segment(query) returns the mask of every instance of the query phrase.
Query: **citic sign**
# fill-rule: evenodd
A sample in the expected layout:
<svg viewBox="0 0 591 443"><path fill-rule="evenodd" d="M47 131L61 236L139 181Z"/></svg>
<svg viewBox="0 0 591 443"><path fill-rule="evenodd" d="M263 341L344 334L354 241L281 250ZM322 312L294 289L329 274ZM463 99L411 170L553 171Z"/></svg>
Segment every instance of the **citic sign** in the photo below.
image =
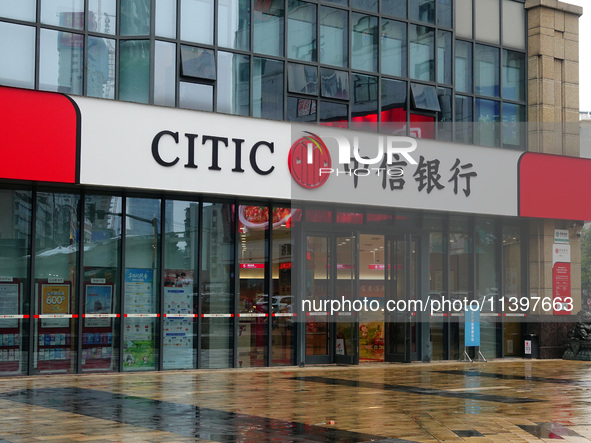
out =
<svg viewBox="0 0 591 443"><path fill-rule="evenodd" d="M203 134L200 138L198 134L184 133L184 154L183 158L184 168L198 169L196 149L197 145L209 147L209 170L222 171L219 153L220 149L234 149L234 158L232 172L244 172L243 151L247 150L248 162L253 171L260 175L267 175L272 173L276 166L262 165L259 156L259 151L262 147L272 155L275 149L273 142L261 141L256 142L250 147L244 147L245 139L231 138ZM183 141L178 132L164 130L155 135L152 141L151 151L153 159L160 165L166 167L171 167L177 164L181 159L178 155L174 154L163 155L160 143L164 137L171 139L177 146Z"/></svg>
<svg viewBox="0 0 591 443"><path fill-rule="evenodd" d="M327 168L331 168L332 163L330 154L324 142L316 135L310 132L306 132L309 136L304 136L297 140L292 146L289 153L288 162L289 170L292 177L300 186L309 189L314 189L320 187L328 180L329 174L320 174L321 170Z"/></svg>

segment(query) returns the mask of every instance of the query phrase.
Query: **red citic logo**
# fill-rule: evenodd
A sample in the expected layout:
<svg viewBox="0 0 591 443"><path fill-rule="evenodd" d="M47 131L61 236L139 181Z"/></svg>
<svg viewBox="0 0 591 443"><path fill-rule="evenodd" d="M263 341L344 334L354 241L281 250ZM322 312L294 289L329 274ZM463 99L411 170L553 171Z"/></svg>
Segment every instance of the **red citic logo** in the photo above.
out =
<svg viewBox="0 0 591 443"><path fill-rule="evenodd" d="M331 156L326 146L320 137L310 132L305 131L306 135L297 140L292 146L289 153L288 164L290 172L294 180L301 186L308 189L314 189L320 187L327 181L330 174L320 174L321 168L331 168Z"/></svg>

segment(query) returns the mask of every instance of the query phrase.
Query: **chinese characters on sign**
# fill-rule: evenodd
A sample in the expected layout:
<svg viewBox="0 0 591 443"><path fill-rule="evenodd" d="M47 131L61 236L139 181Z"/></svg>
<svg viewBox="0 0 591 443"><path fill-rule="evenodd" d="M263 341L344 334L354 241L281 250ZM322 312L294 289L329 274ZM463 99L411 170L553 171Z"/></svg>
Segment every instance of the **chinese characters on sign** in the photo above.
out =
<svg viewBox="0 0 591 443"><path fill-rule="evenodd" d="M472 180L478 176L477 172L473 170L473 164L469 162L463 162L458 157L448 170L441 163L439 159L426 160L424 156L420 156L420 159L412 175L419 192L425 192L429 194L433 191L440 191L446 188L446 182L451 184L455 196L461 191L466 197L470 197ZM360 165L356 158L351 158L351 163L345 166L346 172L353 177L354 188L358 188L359 178L373 173L382 177L382 189L403 190L408 182L405 178L408 166L407 162L400 159L399 154L392 157L397 161L387 164L385 156L379 167L371 169L368 165ZM442 174L446 174L445 178Z"/></svg>

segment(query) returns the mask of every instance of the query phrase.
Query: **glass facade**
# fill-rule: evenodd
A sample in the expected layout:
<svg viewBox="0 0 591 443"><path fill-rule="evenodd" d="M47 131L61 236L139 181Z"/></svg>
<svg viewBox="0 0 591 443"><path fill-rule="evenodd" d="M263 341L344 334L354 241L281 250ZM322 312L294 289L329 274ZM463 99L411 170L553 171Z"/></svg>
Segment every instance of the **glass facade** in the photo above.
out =
<svg viewBox="0 0 591 443"><path fill-rule="evenodd" d="M395 79L410 89L410 81L448 90L437 96L447 104L426 113L416 108L409 93L393 128L393 134L524 149L526 136L516 126L527 119L526 94L525 11L523 2L511 0L442 0L336 1L274 0L265 2L240 0L125 0L119 4L114 0L78 0L67 3L25 1L0 6L0 38L16 43L0 48L0 59L10 61L0 66L0 81L6 85L247 116L314 123L359 127L359 78L372 77L375 101L364 111L363 130L389 132L392 116L380 111L390 105L380 100L390 94L381 89ZM495 101L486 109L499 109L491 118L502 124L453 128L452 123L462 121L476 109L482 96ZM315 89L291 87L300 80L300 71L287 68L294 63L304 64L304 73L318 72L321 82Z"/></svg>
<svg viewBox="0 0 591 443"><path fill-rule="evenodd" d="M0 301L4 313L17 317L0 319L0 375L277 366L298 364L298 351L309 358L335 354L334 338L342 339L349 355L355 341L351 326L336 328L326 319L309 318L298 324L295 320L298 296L324 300L333 288L342 293L360 291L352 282L358 275L354 243L370 238L375 229L382 249L396 246L396 261L404 261L402 242L388 237L393 232L420 230L421 239L411 241L414 257L430 262L426 277L415 264L407 279L422 279L432 297L492 299L524 292L526 225L507 219L393 210L337 208L293 208L286 202L219 200L203 195L127 195L126 191L71 191L29 187L0 190ZM310 123L480 145L524 149L527 139L520 123L527 120L527 55L525 51L525 12L523 3L511 0L346 0L322 1L288 0L257 1L235 0L77 0L67 3L29 0L0 4L0 39L15 42L0 48L0 81L3 85L244 116ZM482 323L482 350L488 358L522 354L520 325L498 320L494 302ZM459 359L464 345L464 323L443 317L430 321L427 336L429 360ZM368 251L363 279L387 281L394 273L383 267L385 251ZM364 318L364 324L380 323L384 335L384 319ZM302 231L316 224L320 232L302 236ZM367 359L385 360L383 349ZM375 292L386 294L386 286L380 286Z"/></svg>
<svg viewBox="0 0 591 443"><path fill-rule="evenodd" d="M324 318L312 316L297 322L298 297L321 300L330 296L330 290L347 297L385 297L385 247L392 244L388 233L420 229L427 246L420 251L418 239L412 242L413 254L429 263L428 275L420 276L417 266L409 277L429 282L429 297L488 300L482 313L482 350L488 358L520 354L521 325L496 317L498 297L520 295L524 286L524 252L525 224L509 220L448 216L417 212L306 207L297 209L286 205L270 205L262 201L219 201L192 199L141 197L92 192L80 194L31 189L0 191L0 221L2 252L0 259L0 305L6 318L0 319L0 375L127 371L276 366L295 365L298 348L312 359L333 353L333 323ZM463 322L451 317L434 317L429 321L428 358L434 360L457 359L463 353ZM348 355L355 354L350 318L337 328ZM358 325L387 328L383 318L364 316ZM368 360L384 360L384 353L371 345L361 353ZM294 252L306 246L305 267L299 274L292 268L301 258ZM402 244L398 240L397 263L402 263ZM293 289L297 279L304 286L300 292ZM333 260L338 261L335 275L331 270ZM301 237L298 232L320 232ZM354 270L361 265L359 278ZM359 253L354 249L359 237Z"/></svg>

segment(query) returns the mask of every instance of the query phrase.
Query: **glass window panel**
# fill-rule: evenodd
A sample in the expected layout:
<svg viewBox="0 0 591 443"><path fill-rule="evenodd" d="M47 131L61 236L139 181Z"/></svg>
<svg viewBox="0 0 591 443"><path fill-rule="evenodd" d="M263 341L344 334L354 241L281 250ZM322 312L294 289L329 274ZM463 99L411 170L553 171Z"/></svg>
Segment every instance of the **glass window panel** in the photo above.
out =
<svg viewBox="0 0 591 443"><path fill-rule="evenodd" d="M277 221L272 224L273 231L272 254L274 258L272 268L272 274L274 293L274 297L278 297L276 302L277 308L288 314L295 314L295 303L292 290L292 251L294 250L292 236L292 228L295 221L301 217L301 210L287 207L274 207L273 212ZM273 366L295 365L295 323L293 317L274 317L271 335L272 345L271 361Z"/></svg>
<svg viewBox="0 0 591 443"><path fill-rule="evenodd" d="M512 297L522 297L522 276L521 229L517 226L503 226L502 251L503 262L502 269L503 277L502 294L506 300ZM517 322L505 322L503 334L504 342L504 356L512 355L522 357L522 338L521 323Z"/></svg>
<svg viewBox="0 0 591 443"><path fill-rule="evenodd" d="M176 8L177 0L155 0L155 35L162 37L175 38L176 36L177 23L176 18Z"/></svg>
<svg viewBox="0 0 591 443"><path fill-rule="evenodd" d="M0 301L2 315L28 315L30 290L29 267L30 256L29 251L31 240L30 236L31 228L32 197L30 191L16 190L2 190L0 194L0 275L4 276L0 291ZM17 319L0 319L0 332L4 340L0 344L0 352L4 356L0 364L0 375L23 375L27 373L28 354L27 350L29 320Z"/></svg>
<svg viewBox="0 0 591 443"><path fill-rule="evenodd" d="M437 91L438 99L441 110L437 115L438 125L437 124L438 130L437 138L441 140L451 141L453 137L452 122L453 122L452 103L452 90L447 88L438 88Z"/></svg>
<svg viewBox="0 0 591 443"><path fill-rule="evenodd" d="M470 257L472 250L472 237L470 233L468 218L458 217L450 217L449 252L449 284L450 292L449 297L452 299L464 299L464 297L469 299L473 295L470 288L470 270L471 262ZM450 359L457 360L463 351L464 339L464 322L454 322L450 322Z"/></svg>
<svg viewBox="0 0 591 443"><path fill-rule="evenodd" d="M411 91L413 102L413 108L418 110L435 111L441 111L437 95L437 92L434 86L411 83Z"/></svg>
<svg viewBox="0 0 591 443"><path fill-rule="evenodd" d="M256 11L254 18L253 51L259 53L277 56L283 56L284 52L284 19L285 13L283 0L271 0L269 1L256 3Z"/></svg>
<svg viewBox="0 0 591 443"><path fill-rule="evenodd" d="M348 66L348 20L347 11L321 6L320 9L320 63L344 67Z"/></svg>
<svg viewBox="0 0 591 443"><path fill-rule="evenodd" d="M409 25L410 55L410 77L418 80L435 81L434 62L434 29L423 26Z"/></svg>
<svg viewBox="0 0 591 443"><path fill-rule="evenodd" d="M0 83L5 85L26 88L34 88L35 72L35 28L33 27L0 22L0 41L11 41L10 45L5 44L0 46L0 58L3 62L0 65Z"/></svg>
<svg viewBox="0 0 591 443"><path fill-rule="evenodd" d="M381 5L381 10L382 14L403 18L406 18L407 14L407 0L382 0Z"/></svg>
<svg viewBox="0 0 591 443"><path fill-rule="evenodd" d="M341 99L345 100L349 100L349 80L348 73L325 68L321 68L321 95L324 97Z"/></svg>
<svg viewBox="0 0 591 443"><path fill-rule="evenodd" d="M454 113L455 119L455 139L457 142L471 144L473 141L473 129L474 125L473 120L473 102L471 97L467 97L456 95L455 100L455 109Z"/></svg>
<svg viewBox="0 0 591 443"><path fill-rule="evenodd" d="M519 49L525 49L525 25L526 21L524 4L511 0L503 0L503 31L502 35L503 45Z"/></svg>
<svg viewBox="0 0 591 443"><path fill-rule="evenodd" d="M120 318L113 317L120 312L120 286L121 218L122 198L116 196L87 194L85 198L85 217L84 292L81 299L84 314L100 314L113 316L104 318L84 318L82 326L82 350L81 363L83 372L118 371Z"/></svg>
<svg viewBox="0 0 591 443"><path fill-rule="evenodd" d="M475 3L475 39L478 40L495 44L499 44L500 38L500 4L499 0L477 0Z"/></svg>
<svg viewBox="0 0 591 443"><path fill-rule="evenodd" d="M480 145L489 146L499 146L500 142L500 127L499 123L500 119L500 106L499 102L490 100L476 99L475 104L475 118L477 122L475 134L475 143Z"/></svg>
<svg viewBox="0 0 591 443"><path fill-rule="evenodd" d="M314 95L318 95L318 70L316 66L312 66L290 63L288 66L288 92Z"/></svg>
<svg viewBox="0 0 591 443"><path fill-rule="evenodd" d="M180 36L182 40L206 44L213 44L214 3L213 0L181 0L181 13Z"/></svg>
<svg viewBox="0 0 591 443"><path fill-rule="evenodd" d="M407 66L407 25L401 22L383 19L382 21L381 40L381 72L385 74L402 77L406 76Z"/></svg>
<svg viewBox="0 0 591 443"><path fill-rule="evenodd" d="M348 6L348 0L325 0L326 3L330 3L343 6Z"/></svg>
<svg viewBox="0 0 591 443"><path fill-rule="evenodd" d="M198 261L198 234L199 202L167 200L165 204L164 272L164 301L163 312L167 315L162 319L164 334L162 338L163 348L163 369L188 369L195 368L197 363L197 324L195 318L188 317L174 317L174 315L186 315L197 314L198 298L198 285L197 278L199 274Z"/></svg>
<svg viewBox="0 0 591 443"><path fill-rule="evenodd" d="M382 79L381 86L381 123L382 131L389 134L405 136L407 124L407 83L402 81Z"/></svg>
<svg viewBox="0 0 591 443"><path fill-rule="evenodd" d="M355 127L370 130L377 130L378 114L378 82L377 77L356 74L352 74L352 93L353 91L351 114L351 120Z"/></svg>
<svg viewBox="0 0 591 443"><path fill-rule="evenodd" d="M159 324L155 315L159 313L160 283L160 245L161 203L159 199L136 198L128 198L126 202L126 228L124 290L124 310L123 314L127 314L123 322L123 371L153 370L158 369L158 350L156 338ZM134 317L139 314L151 314L155 317Z"/></svg>
<svg viewBox="0 0 591 443"><path fill-rule="evenodd" d="M376 225L389 226L394 226L394 218L392 214L383 213L375 212L370 212L366 214L366 218L365 220L366 224Z"/></svg>
<svg viewBox="0 0 591 443"><path fill-rule="evenodd" d="M438 31L437 36L437 80L439 83L452 84L452 33L445 31Z"/></svg>
<svg viewBox="0 0 591 443"><path fill-rule="evenodd" d="M472 37L473 17L472 0L456 0L455 17L456 32L456 36L471 39Z"/></svg>
<svg viewBox="0 0 591 443"><path fill-rule="evenodd" d="M213 111L213 86L204 84L184 82L180 82L179 87L179 107L189 109L204 111Z"/></svg>
<svg viewBox="0 0 591 443"><path fill-rule="evenodd" d="M234 301L234 262L235 258L234 249L234 205L223 203L214 203L204 202L203 207L203 231L209 235L202 235L201 256L201 262L200 301L202 317L201 322L201 368L231 368L233 364L233 319L229 316L233 313ZM208 317L212 314L223 314L229 317Z"/></svg>
<svg viewBox="0 0 591 443"><path fill-rule="evenodd" d="M431 299L435 299L440 301L447 297L447 292L444 283L443 277L445 270L444 265L447 255L446 235L443 231L443 218L438 216L426 216L423 220L423 227L429 230L429 294ZM447 339L447 322L444 316L439 322L436 317L432 317L430 323L431 360L442 360L447 359L448 348Z"/></svg>
<svg viewBox="0 0 591 443"><path fill-rule="evenodd" d="M130 101L142 103L148 103L149 99L149 76L150 44L148 40L133 40L131 41L120 41L120 48L119 75L119 99L126 101Z"/></svg>
<svg viewBox="0 0 591 443"><path fill-rule="evenodd" d="M351 64L352 68L367 71L377 72L378 66L378 21L377 17L369 16L353 13L352 16L352 34L351 38L352 52L352 59Z"/></svg>
<svg viewBox="0 0 591 443"><path fill-rule="evenodd" d="M460 92L465 92L472 93L472 42L456 41L455 56L455 82L456 90Z"/></svg>
<svg viewBox="0 0 591 443"><path fill-rule="evenodd" d="M41 29L40 44L39 83L39 88L43 90L56 91L73 94L82 95L83 56L84 48L84 35L45 29Z"/></svg>
<svg viewBox="0 0 591 443"><path fill-rule="evenodd" d="M254 58L253 87L253 116L278 120L283 119L284 71L283 62L258 58Z"/></svg>
<svg viewBox="0 0 591 443"><path fill-rule="evenodd" d="M525 116L526 108L522 105L516 105L508 103L503 103L502 107L503 113L503 122L502 126L503 134L503 146L518 149L525 149L525 128L526 130Z"/></svg>
<svg viewBox="0 0 591 443"><path fill-rule="evenodd" d="M499 80L500 75L499 62L499 49L487 46L475 44L474 69L474 83L475 93L480 95L495 96L499 96L500 90L500 85Z"/></svg>
<svg viewBox="0 0 591 443"><path fill-rule="evenodd" d="M36 251L34 268L35 272L34 305L33 310L35 315L50 314L64 316L60 318L39 318L34 320L33 354L33 373L51 373L55 372L70 373L76 372L76 332L77 319L67 317L77 313L77 301L79 297L76 290L78 286L77 277L79 275L77 266L79 246L78 239L79 222L78 218L79 196L74 194L38 192L36 204Z"/></svg>
<svg viewBox="0 0 591 443"><path fill-rule="evenodd" d="M223 47L246 50L250 49L250 0L218 0L218 45Z"/></svg>
<svg viewBox="0 0 591 443"><path fill-rule="evenodd" d="M414 227L420 226L421 221L418 213L404 210L397 210L395 217L395 223L397 227L416 228Z"/></svg>
<svg viewBox="0 0 591 443"><path fill-rule="evenodd" d="M354 8L368 11L373 12L377 12L378 10L378 0L351 0L351 7Z"/></svg>
<svg viewBox="0 0 591 443"><path fill-rule="evenodd" d="M424 22L432 24L434 23L435 13L435 7L434 0L410 0L410 18L411 20Z"/></svg>
<svg viewBox="0 0 591 443"><path fill-rule="evenodd" d="M111 39L88 36L87 81L87 96L94 97L112 99L114 98L115 80L115 74L114 70L115 64L115 40Z"/></svg>
<svg viewBox="0 0 591 443"><path fill-rule="evenodd" d="M88 30L90 31L114 35L116 31L117 16L116 15L116 0L89 0L88 5L88 11L87 22Z"/></svg>
<svg viewBox="0 0 591 443"><path fill-rule="evenodd" d="M364 220L364 216L363 212L347 212L337 211L336 214L336 218L335 222L341 224L359 224L357 225L363 224ZM339 259L338 264L346 264L340 261ZM345 287L344 290L346 291L348 288Z"/></svg>
<svg viewBox="0 0 591 443"><path fill-rule="evenodd" d="M411 112L409 117L410 123L409 131L409 135L414 138L433 139L435 138L435 117L432 115L426 115L413 113Z"/></svg>
<svg viewBox="0 0 591 443"><path fill-rule="evenodd" d="M247 116L249 115L250 93L249 85L250 77L250 59L248 56L240 55L224 52L218 52L217 105L216 112Z"/></svg>
<svg viewBox="0 0 591 443"><path fill-rule="evenodd" d="M206 49L187 46L181 46L181 75L185 77L199 78L211 80L215 80L216 76L214 54L213 50Z"/></svg>
<svg viewBox="0 0 591 443"><path fill-rule="evenodd" d="M120 11L120 31L121 35L136 35L141 36L150 34L150 25L151 21L150 12L150 0L121 0Z"/></svg>
<svg viewBox="0 0 591 443"><path fill-rule="evenodd" d="M317 236L307 236L305 240L307 247L307 259L305 265L305 284L304 288L306 301L319 303L330 298L330 263L332 260L330 253L330 237L323 235ZM316 318L309 316L305 316L305 348L306 356L323 355L330 355L330 344L329 333L330 327L328 319L325 316Z"/></svg>
<svg viewBox="0 0 591 443"><path fill-rule="evenodd" d="M343 128L348 128L348 105L331 102L321 101L319 105L319 121L321 125Z"/></svg>
<svg viewBox="0 0 591 443"><path fill-rule="evenodd" d="M333 212L330 210L309 208L305 210L305 221L308 222L329 223L333 223ZM322 272L322 270L319 271Z"/></svg>
<svg viewBox="0 0 591 443"><path fill-rule="evenodd" d="M316 13L317 9L316 5L310 3L294 0L288 1L288 38L287 49L289 58L307 61L316 61Z"/></svg>
<svg viewBox="0 0 591 443"><path fill-rule="evenodd" d="M525 54L523 53L513 51L503 50L503 65L502 69L503 77L503 98L512 100L525 101L525 85L526 67Z"/></svg>
<svg viewBox="0 0 591 443"><path fill-rule="evenodd" d="M453 8L452 4L452 0L437 0L437 25L439 26L451 28L452 26L452 12Z"/></svg>
<svg viewBox="0 0 591 443"><path fill-rule="evenodd" d="M307 122L311 122L315 123L317 118L317 101L308 98L288 97L287 102L287 121Z"/></svg>
<svg viewBox="0 0 591 443"><path fill-rule="evenodd" d="M239 324L238 345L238 367L256 367L265 366L268 349L267 341L268 331L269 313L284 313L291 309L291 300L290 295L280 297L273 295L270 301L265 288L265 270L268 257L267 255L266 240L269 224L274 225L275 214L270 215L268 206L240 205L238 208L239 222L238 226L240 239L238 262L239 262L239 296L238 307L240 316L238 320ZM276 217L284 218L279 213Z"/></svg>
<svg viewBox="0 0 591 443"><path fill-rule="evenodd" d="M84 0L41 0L41 23L58 26L81 30L84 30Z"/></svg>
<svg viewBox="0 0 591 443"><path fill-rule="evenodd" d="M476 269L475 281L476 293L474 299L477 299L482 307L481 312L496 312L498 308L496 301L499 296L499 287L497 263L498 256L497 251L497 247L499 240L495 222L492 220L483 220L476 221L475 255L474 253ZM480 349L484 356L497 357L497 317L480 316Z"/></svg>
<svg viewBox="0 0 591 443"><path fill-rule="evenodd" d="M10 18L19 20L34 21L36 20L36 0L20 0L18 1L4 1L0 3L0 17Z"/></svg>
<svg viewBox="0 0 591 443"><path fill-rule="evenodd" d="M167 42L157 41L155 43L154 83L154 104L169 106L175 106L176 63L176 44Z"/></svg>

